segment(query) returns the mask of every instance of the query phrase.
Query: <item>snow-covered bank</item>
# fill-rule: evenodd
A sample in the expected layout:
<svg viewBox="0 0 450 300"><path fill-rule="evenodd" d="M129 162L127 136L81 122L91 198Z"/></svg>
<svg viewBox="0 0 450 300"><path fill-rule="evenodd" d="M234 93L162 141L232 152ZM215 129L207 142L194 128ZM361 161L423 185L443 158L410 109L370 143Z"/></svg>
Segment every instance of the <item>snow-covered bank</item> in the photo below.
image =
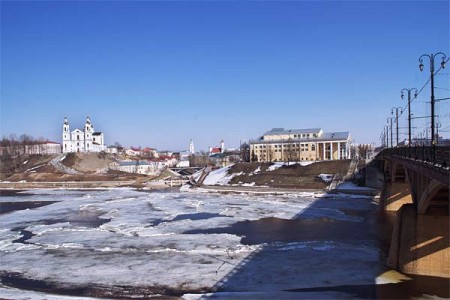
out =
<svg viewBox="0 0 450 300"><path fill-rule="evenodd" d="M347 181L348 182L344 182L338 185L337 188L339 190L354 190L371 191L375 191L377 190L372 188L359 186L351 182Z"/></svg>
<svg viewBox="0 0 450 300"><path fill-rule="evenodd" d="M233 166L233 164L210 172L203 182L204 185L229 185L231 179L237 176L243 175L245 172L231 173L230 174L230 170ZM292 162L288 163L284 162L273 162L266 170L267 172L271 172L280 168L284 166L290 166L294 165L307 166L312 164L315 162ZM246 175L251 176L261 173L261 167L259 166L252 171ZM255 185L254 181L253 183L241 183L236 185L249 186L249 185L253 186Z"/></svg>
<svg viewBox="0 0 450 300"><path fill-rule="evenodd" d="M347 173L350 164L350 160L329 160L331 161L309 162L260 162L238 163L212 171L204 175L205 179L200 183L206 186L250 186L261 187L284 188L309 189L326 189L329 182L334 178L341 178Z"/></svg>
<svg viewBox="0 0 450 300"><path fill-rule="evenodd" d="M230 166L229 166L212 171L209 173L203 182L204 185L227 185L231 179L235 176L239 175L241 174L228 174L229 170L232 166L231 164Z"/></svg>

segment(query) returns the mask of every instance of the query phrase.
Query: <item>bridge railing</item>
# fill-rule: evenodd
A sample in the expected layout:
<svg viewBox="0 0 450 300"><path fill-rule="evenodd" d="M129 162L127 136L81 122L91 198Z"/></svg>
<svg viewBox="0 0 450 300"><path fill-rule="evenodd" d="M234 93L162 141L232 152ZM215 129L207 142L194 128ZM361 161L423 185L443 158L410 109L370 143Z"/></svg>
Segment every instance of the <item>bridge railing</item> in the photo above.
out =
<svg viewBox="0 0 450 300"><path fill-rule="evenodd" d="M383 155L395 155L424 162L431 163L437 167L448 168L450 165L450 146L434 146L434 150L432 146L412 146L410 147L407 146L403 147L387 148L382 151Z"/></svg>

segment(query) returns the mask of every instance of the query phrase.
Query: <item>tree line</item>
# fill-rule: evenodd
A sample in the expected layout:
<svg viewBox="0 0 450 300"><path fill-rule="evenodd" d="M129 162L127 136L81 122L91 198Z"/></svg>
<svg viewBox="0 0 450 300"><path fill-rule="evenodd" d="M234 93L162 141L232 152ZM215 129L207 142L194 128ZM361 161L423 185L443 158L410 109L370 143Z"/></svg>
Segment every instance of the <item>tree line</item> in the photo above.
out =
<svg viewBox="0 0 450 300"><path fill-rule="evenodd" d="M27 134L22 134L18 137L14 134L12 134L7 137L5 135L0 141L0 156L16 156L25 154L29 154L30 146L41 147L41 153L44 149L44 143L49 141L46 139L41 137L37 138Z"/></svg>

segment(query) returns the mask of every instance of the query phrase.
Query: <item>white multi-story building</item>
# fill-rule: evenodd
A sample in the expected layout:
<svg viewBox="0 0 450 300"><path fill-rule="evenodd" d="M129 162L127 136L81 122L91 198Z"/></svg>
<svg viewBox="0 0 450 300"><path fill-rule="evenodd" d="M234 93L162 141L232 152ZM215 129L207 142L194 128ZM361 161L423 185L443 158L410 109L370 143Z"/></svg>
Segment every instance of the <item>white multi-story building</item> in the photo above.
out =
<svg viewBox="0 0 450 300"><path fill-rule="evenodd" d="M325 133L321 128L305 129L298 129L286 130L283 128L274 128L255 140L250 140L250 157L252 161L266 162L279 161L306 161L350 159L350 151L351 137L349 132L333 132Z"/></svg>
<svg viewBox="0 0 450 300"><path fill-rule="evenodd" d="M62 136L63 144L63 153L76 152L98 152L105 151L106 148L104 144L104 136L102 132L96 132L93 125L88 116L83 130L77 129L70 131L69 123L66 117L64 120Z"/></svg>
<svg viewBox="0 0 450 300"><path fill-rule="evenodd" d="M130 160L128 161L121 161L113 163L111 166L112 169L124 172L130 173L134 173L148 175L156 175L159 171L157 163L144 160L138 160L134 161Z"/></svg>
<svg viewBox="0 0 450 300"><path fill-rule="evenodd" d="M28 154L60 154L61 152L61 146L59 143L48 141L39 141L29 145L26 145L26 149L25 153Z"/></svg>

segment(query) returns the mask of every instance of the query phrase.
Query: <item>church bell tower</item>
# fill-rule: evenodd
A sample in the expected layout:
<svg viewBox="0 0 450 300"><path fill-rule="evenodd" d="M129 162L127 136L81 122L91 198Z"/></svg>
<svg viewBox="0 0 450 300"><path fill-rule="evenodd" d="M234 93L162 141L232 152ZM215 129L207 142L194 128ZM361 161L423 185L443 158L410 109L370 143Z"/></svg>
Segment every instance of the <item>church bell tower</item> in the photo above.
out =
<svg viewBox="0 0 450 300"><path fill-rule="evenodd" d="M63 146L62 152L64 153L71 152L71 136L69 124L69 123L66 116L64 119L62 136Z"/></svg>

